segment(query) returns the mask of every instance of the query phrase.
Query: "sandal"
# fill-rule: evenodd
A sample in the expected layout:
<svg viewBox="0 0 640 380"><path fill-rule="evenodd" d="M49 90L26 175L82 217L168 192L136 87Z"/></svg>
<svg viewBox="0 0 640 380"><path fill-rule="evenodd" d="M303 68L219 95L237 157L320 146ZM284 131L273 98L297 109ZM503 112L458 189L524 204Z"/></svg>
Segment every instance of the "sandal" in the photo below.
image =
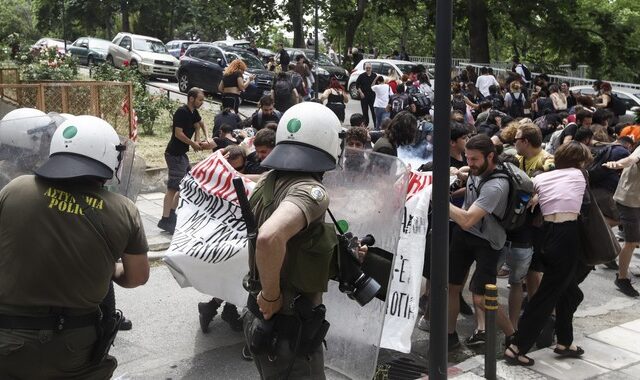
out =
<svg viewBox="0 0 640 380"><path fill-rule="evenodd" d="M568 346L563 349L556 347L553 352L561 356L559 357L564 357L577 358L581 357L584 353L584 351L580 346L576 346L576 350L573 350Z"/></svg>
<svg viewBox="0 0 640 380"><path fill-rule="evenodd" d="M522 355L518 353L511 348L511 346L507 346L506 349L507 351L512 353L514 356L510 356L505 353L504 356L506 362L511 365L516 365L528 367L529 366L533 366L535 363L534 359L531 358L525 355ZM519 359L523 358L527 360L527 363Z"/></svg>

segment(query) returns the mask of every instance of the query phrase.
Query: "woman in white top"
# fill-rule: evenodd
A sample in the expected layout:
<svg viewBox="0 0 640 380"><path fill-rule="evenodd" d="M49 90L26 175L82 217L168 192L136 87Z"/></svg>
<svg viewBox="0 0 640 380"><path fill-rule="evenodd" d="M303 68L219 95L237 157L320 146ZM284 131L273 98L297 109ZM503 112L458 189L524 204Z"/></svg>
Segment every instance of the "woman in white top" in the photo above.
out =
<svg viewBox="0 0 640 380"><path fill-rule="evenodd" d="M561 357L580 357L585 351L573 344L573 316L584 295L577 285L586 277L591 268L581 265L579 256L580 244L580 237L577 220L579 215L586 186L586 181L582 171L592 159L589 149L580 142L573 141L561 146L555 153L555 170L537 175L533 180L536 193L532 201L533 205L539 201L544 220L543 232L544 238L541 258L545 269L539 289L530 300L518 323L518 330L512 337L508 337L505 358L511 364L530 366L534 364L534 360L526 356L544 327L555 307L556 313L555 331L558 339L554 352Z"/></svg>
<svg viewBox="0 0 640 380"><path fill-rule="evenodd" d="M390 97L393 93L389 85L384 82L384 76L379 76L374 80L374 84L371 88L375 94L374 106L375 118L375 129L379 130L381 126L383 121L389 117L389 114L386 110Z"/></svg>

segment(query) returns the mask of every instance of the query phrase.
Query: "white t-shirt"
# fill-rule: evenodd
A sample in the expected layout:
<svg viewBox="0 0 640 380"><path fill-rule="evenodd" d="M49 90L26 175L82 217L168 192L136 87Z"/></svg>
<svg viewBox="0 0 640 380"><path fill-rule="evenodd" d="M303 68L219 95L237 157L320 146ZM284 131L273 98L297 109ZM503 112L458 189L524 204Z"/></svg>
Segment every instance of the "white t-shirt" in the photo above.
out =
<svg viewBox="0 0 640 380"><path fill-rule="evenodd" d="M388 84L384 84L374 85L371 88L375 94L374 107L385 108L388 104L389 98L392 94L391 88Z"/></svg>
<svg viewBox="0 0 640 380"><path fill-rule="evenodd" d="M494 76L487 74L486 75L482 75L477 78L476 85L477 89L481 92L482 95L486 97L490 95L489 88L492 84L493 85L499 86L499 84L495 78Z"/></svg>

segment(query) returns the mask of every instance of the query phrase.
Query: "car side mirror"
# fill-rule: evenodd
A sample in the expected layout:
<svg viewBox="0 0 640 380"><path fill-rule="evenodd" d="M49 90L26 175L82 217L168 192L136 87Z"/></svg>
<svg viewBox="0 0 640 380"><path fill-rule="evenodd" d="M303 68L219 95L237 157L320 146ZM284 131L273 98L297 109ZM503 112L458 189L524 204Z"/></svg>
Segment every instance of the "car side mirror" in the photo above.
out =
<svg viewBox="0 0 640 380"><path fill-rule="evenodd" d="M223 66L224 66L223 60L221 58L217 58L216 61L218 65Z"/></svg>
<svg viewBox="0 0 640 380"><path fill-rule="evenodd" d="M133 50L131 49L131 45L126 45L125 48L129 51Z"/></svg>

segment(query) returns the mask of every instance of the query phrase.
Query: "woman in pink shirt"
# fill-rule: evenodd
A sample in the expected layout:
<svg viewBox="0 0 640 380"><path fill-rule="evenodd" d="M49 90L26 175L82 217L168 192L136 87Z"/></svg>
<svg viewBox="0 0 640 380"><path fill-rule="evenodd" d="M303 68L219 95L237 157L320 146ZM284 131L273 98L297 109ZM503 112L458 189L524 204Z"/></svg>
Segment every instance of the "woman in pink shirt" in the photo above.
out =
<svg viewBox="0 0 640 380"><path fill-rule="evenodd" d="M544 238L542 259L545 269L539 289L530 300L518 323L518 330L514 336L507 338L508 345L504 354L507 361L512 364L527 366L534 365L534 360L525 355L535 342L552 312L556 310L556 328L557 342L554 352L562 357L580 357L584 352L580 347L573 345L573 315L583 298L583 294L578 286L587 272L581 264L578 255L580 244L577 220L579 215L586 186L586 181L581 170L593 159L589 150L583 143L573 141L559 147L555 155L555 164L556 170L540 174L533 179L536 193L532 202L539 202L544 219Z"/></svg>

